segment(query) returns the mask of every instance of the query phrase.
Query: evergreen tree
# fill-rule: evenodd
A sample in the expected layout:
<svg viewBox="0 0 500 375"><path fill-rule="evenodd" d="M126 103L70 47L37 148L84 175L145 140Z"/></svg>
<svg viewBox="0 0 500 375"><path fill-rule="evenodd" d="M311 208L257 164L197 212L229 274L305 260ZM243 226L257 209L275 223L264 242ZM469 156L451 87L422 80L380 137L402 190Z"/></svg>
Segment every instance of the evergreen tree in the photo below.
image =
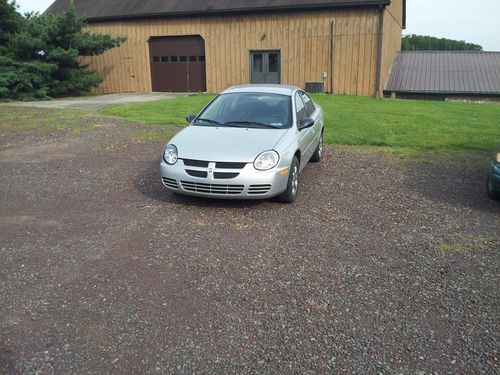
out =
<svg viewBox="0 0 500 375"><path fill-rule="evenodd" d="M50 15L28 14L24 17L18 13L14 3L8 0L0 0L0 9L6 9L6 13L2 12L1 21L8 33L4 38L0 46L2 53L0 57L0 97L27 100L87 91L101 83L103 77L79 63L80 56L91 56L101 54L107 50L119 46L125 38L114 38L109 35L101 34L93 34L85 30L85 19L76 16L73 6L59 15Z"/></svg>

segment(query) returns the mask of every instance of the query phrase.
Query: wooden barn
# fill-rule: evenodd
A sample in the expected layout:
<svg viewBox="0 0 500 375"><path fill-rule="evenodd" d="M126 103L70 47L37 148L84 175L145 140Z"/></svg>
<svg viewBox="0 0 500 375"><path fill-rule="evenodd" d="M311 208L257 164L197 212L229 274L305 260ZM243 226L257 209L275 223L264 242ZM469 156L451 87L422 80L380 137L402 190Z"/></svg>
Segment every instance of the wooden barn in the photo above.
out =
<svg viewBox="0 0 500 375"><path fill-rule="evenodd" d="M103 75L104 80L97 91L104 93L166 91L199 91L218 92L232 85L251 83L276 83L289 84L315 91L371 96L381 94L396 52L400 50L402 30L405 26L406 0L142 0L104 1L100 0L73 0L77 14L85 18L91 31L127 37L127 41L121 46L96 57L88 58L84 61ZM46 12L51 13L61 12L69 6L70 0L56 0Z"/></svg>

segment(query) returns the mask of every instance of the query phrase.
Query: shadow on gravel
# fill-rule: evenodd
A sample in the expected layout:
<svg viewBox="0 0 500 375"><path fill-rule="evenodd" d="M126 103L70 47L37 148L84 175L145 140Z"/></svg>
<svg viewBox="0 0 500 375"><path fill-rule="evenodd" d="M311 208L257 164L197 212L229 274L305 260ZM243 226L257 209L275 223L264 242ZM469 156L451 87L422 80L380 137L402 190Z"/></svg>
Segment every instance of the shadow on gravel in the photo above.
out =
<svg viewBox="0 0 500 375"><path fill-rule="evenodd" d="M467 170L434 165L418 164L409 165L412 173L408 174L407 186L412 190L423 195L432 201L451 204L451 205L460 206L491 213L497 212L500 207L500 202L494 201L489 199L486 193L486 174Z"/></svg>
<svg viewBox="0 0 500 375"><path fill-rule="evenodd" d="M159 166L157 162L152 162L147 167L136 176L134 184L136 189L142 194L148 198L161 202L167 202L191 206L214 207L252 207L261 205L267 201L265 200L229 200L217 199L201 198L176 194L169 191L162 185L160 178Z"/></svg>

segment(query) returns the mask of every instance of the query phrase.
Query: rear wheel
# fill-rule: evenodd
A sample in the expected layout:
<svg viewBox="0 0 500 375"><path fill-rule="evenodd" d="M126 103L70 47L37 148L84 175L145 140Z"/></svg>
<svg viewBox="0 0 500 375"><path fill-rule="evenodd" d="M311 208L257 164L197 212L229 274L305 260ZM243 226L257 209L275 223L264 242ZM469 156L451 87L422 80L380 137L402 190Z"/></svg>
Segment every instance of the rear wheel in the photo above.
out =
<svg viewBox="0 0 500 375"><path fill-rule="evenodd" d="M293 203L297 199L299 192L299 164L298 157L294 156L290 169L289 173L289 177L287 183L287 187L285 191L278 196L279 201L286 203Z"/></svg>
<svg viewBox="0 0 500 375"><path fill-rule="evenodd" d="M323 152L323 133L322 133L317 147L315 151L310 160L313 162L319 162L322 160Z"/></svg>
<svg viewBox="0 0 500 375"><path fill-rule="evenodd" d="M500 200L500 193L494 190L493 185L493 183L491 179L491 176L488 176L487 183L487 190L488 196L492 199L496 200Z"/></svg>

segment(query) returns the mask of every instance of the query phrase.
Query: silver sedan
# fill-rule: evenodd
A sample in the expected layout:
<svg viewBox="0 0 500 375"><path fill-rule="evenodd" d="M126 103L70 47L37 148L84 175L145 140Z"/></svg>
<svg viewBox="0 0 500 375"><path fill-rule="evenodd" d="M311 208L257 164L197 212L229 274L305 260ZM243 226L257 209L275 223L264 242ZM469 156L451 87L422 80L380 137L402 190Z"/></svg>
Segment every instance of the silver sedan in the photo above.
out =
<svg viewBox="0 0 500 375"><path fill-rule="evenodd" d="M162 182L166 188L177 193L205 197L243 199L259 199L277 196L281 202L293 203L297 198L299 191L299 174L309 161L319 162L322 158L323 142L324 116L322 108L313 102L307 94L297 87L280 85L247 85L229 88L216 97L198 114L186 117L190 125L177 134L164 149L161 165Z"/></svg>

